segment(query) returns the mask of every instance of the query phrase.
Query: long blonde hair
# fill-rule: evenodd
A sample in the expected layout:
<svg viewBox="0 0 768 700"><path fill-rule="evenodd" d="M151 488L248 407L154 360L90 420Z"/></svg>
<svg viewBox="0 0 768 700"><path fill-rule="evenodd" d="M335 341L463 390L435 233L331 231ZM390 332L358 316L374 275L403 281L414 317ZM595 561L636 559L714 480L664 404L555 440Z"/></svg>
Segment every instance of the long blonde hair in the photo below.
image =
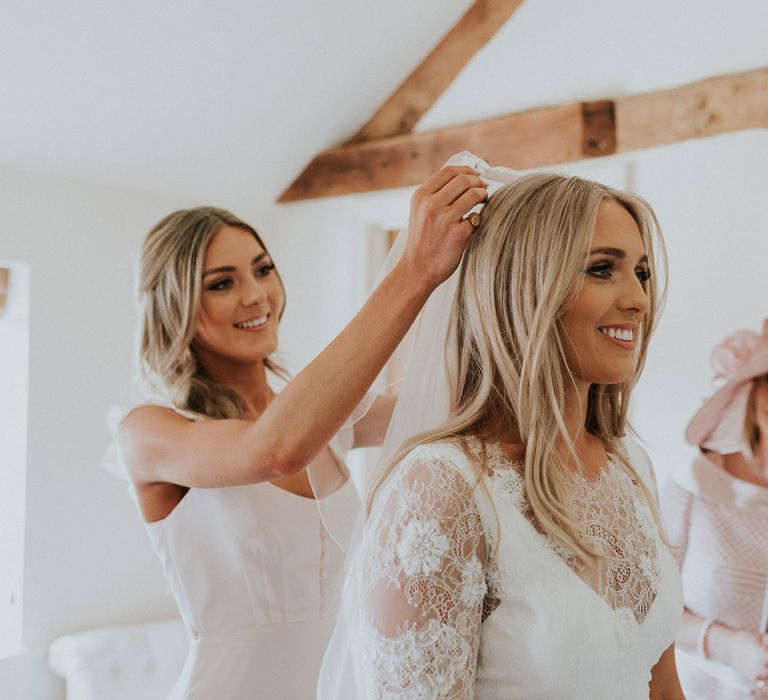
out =
<svg viewBox="0 0 768 700"><path fill-rule="evenodd" d="M449 417L441 426L408 439L369 491L368 506L394 466L416 445L472 436L487 437L499 426L514 428L525 448L524 483L533 518L542 532L583 560L596 556L578 540L567 497L573 478L557 448L558 441L573 448L562 414L567 392L576 383L566 362L564 333L560 321L565 307L579 293L601 202L613 199L626 209L636 222L646 250L651 277L645 285L650 309L637 331L636 370L630 382L612 385L592 385L589 392L585 428L601 439L641 487L658 522L655 501L619 447L627 429L628 398L643 368L662 297L656 277L666 260L658 222L650 206L640 197L580 178L545 173L525 176L502 188L490 198L464 256L446 344L450 399Z"/></svg>
<svg viewBox="0 0 768 700"><path fill-rule="evenodd" d="M145 384L180 408L213 418L244 418L245 414L242 399L234 389L214 381L206 375L191 345L199 316L203 268L206 251L214 236L225 226L239 228L251 234L267 253L267 247L252 227L227 211L211 207L200 207L174 212L162 219L146 236L141 251L138 290L141 309L139 347L139 373ZM267 369L284 378L287 374L274 360L267 358L264 362Z"/></svg>

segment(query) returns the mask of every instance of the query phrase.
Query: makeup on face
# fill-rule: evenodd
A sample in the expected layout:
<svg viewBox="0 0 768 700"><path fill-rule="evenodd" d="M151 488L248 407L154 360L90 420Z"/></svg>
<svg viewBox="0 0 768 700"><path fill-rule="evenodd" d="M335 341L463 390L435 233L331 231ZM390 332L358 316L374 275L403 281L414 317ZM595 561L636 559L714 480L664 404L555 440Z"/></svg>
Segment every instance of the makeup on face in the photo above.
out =
<svg viewBox="0 0 768 700"><path fill-rule="evenodd" d="M588 260L583 270L584 280L575 299L567 307L562 318L562 326L566 340L569 366L577 378L586 383L610 384L628 381L635 375L635 355L642 323L649 308L646 286L651 274L647 255L636 223L628 211L611 199L601 203Z"/></svg>
<svg viewBox="0 0 768 700"><path fill-rule="evenodd" d="M200 310L194 342L196 350L204 357L215 355L218 361L232 360L239 363L262 360L277 349L277 326L284 299L282 286L272 261L254 236L248 231L233 227L223 227L212 240L207 250L204 264Z"/></svg>

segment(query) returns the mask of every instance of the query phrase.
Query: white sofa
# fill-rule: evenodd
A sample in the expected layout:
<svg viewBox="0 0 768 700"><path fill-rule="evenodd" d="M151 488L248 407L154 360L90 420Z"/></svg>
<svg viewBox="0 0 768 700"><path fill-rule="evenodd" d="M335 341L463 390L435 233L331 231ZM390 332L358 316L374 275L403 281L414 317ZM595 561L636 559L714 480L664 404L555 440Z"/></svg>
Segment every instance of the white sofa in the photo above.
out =
<svg viewBox="0 0 768 700"><path fill-rule="evenodd" d="M130 626L96 629L60 637L50 645L48 661L52 670L66 680L66 700L165 700L181 671L188 649L187 632L180 621L173 620Z"/></svg>

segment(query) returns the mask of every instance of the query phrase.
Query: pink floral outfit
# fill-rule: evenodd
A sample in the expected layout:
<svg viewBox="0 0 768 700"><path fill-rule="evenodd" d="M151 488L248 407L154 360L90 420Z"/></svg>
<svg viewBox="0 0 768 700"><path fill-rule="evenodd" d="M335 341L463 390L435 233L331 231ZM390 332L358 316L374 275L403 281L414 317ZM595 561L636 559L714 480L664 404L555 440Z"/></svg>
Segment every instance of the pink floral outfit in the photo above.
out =
<svg viewBox="0 0 768 700"><path fill-rule="evenodd" d="M729 627L761 634L766 632L768 577L768 489L734 477L722 468L722 455L699 452L691 461L675 472L661 490L661 507L672 549L681 571L686 609L704 619L712 619ZM752 683L735 670L716 661L677 649L678 674L688 699L705 698L709 700L739 700L749 698Z"/></svg>

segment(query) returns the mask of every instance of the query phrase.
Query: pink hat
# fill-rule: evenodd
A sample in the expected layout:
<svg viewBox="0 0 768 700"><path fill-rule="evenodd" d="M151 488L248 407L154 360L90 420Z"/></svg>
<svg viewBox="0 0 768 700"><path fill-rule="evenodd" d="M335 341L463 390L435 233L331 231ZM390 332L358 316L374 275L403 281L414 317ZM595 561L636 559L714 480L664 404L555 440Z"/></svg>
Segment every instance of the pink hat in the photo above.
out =
<svg viewBox="0 0 768 700"><path fill-rule="evenodd" d="M689 443L724 454L740 450L744 441L743 434L745 417L752 379L768 373L768 318L763 323L763 335L747 330L741 330L728 337L713 350L710 360L718 378L725 380L714 394L706 400L687 426L685 437Z"/></svg>

